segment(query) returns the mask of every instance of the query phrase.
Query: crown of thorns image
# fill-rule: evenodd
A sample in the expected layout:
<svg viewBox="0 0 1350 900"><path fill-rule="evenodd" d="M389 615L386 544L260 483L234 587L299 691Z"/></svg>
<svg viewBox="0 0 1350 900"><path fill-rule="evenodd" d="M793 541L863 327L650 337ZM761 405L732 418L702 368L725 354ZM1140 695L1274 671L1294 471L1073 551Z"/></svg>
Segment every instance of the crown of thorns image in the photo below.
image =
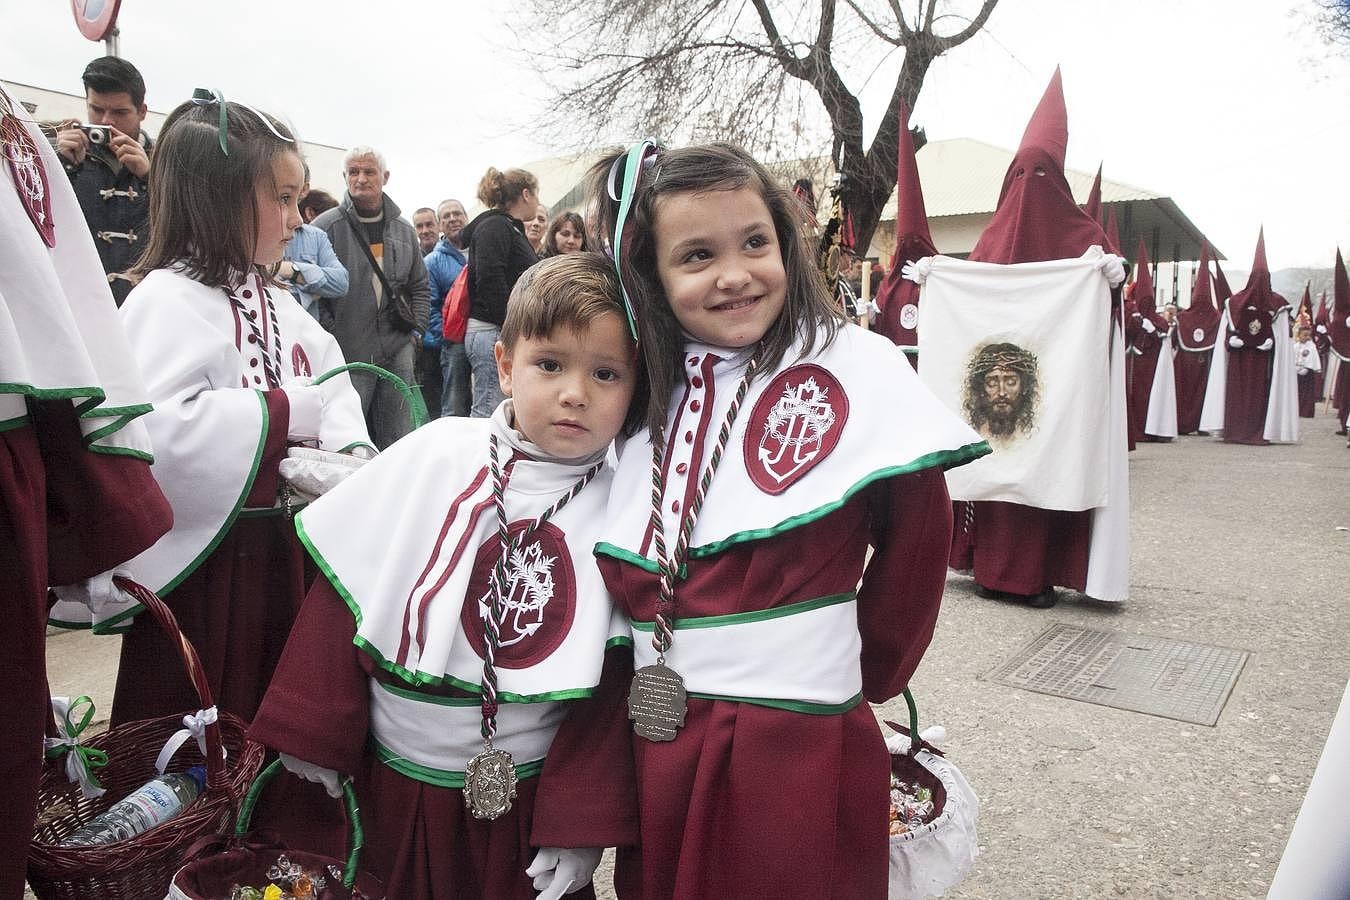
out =
<svg viewBox="0 0 1350 900"><path fill-rule="evenodd" d="M987 345L974 352L967 367L963 404L968 422L976 429L997 436L1011 436L1014 431L1028 432L1034 427L1037 402L1039 398L1039 369L1037 355L1012 343L1002 342ZM990 375L1003 376L994 378L992 385Z"/></svg>

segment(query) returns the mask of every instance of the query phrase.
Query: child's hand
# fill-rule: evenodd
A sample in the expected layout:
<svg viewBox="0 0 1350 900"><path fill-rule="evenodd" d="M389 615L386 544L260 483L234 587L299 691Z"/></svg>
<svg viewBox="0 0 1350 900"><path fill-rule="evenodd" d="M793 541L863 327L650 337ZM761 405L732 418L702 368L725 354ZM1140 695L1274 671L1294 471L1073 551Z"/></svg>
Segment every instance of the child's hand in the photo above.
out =
<svg viewBox="0 0 1350 900"><path fill-rule="evenodd" d="M525 872L533 881L533 887L540 892L536 900L557 900L565 894L577 892L591 882L593 874L600 862L603 851L599 848L541 848Z"/></svg>

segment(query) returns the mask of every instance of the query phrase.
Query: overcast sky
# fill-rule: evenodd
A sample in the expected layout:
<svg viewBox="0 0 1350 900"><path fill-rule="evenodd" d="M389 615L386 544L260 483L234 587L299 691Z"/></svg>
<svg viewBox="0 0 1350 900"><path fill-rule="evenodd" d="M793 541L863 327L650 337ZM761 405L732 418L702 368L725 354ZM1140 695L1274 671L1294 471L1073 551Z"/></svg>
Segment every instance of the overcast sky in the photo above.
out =
<svg viewBox="0 0 1350 900"><path fill-rule="evenodd" d="M1271 0L1003 0L983 34L939 60L929 72L913 119L934 139L970 137L1012 149L1056 64L1063 68L1070 123L1069 167L1090 171L1104 161L1105 177L1172 197L1240 270L1248 267L1260 224L1265 223L1271 267L1331 265L1337 243L1350 250L1350 195L1345 152L1350 143L1350 57L1324 48L1301 14L1310 4ZM194 0L123 0L121 52L145 74L150 108L166 112L198 86L209 86L290 120L306 140L339 145L376 144L387 154L392 174L388 190L406 212L452 195L469 201L486 166L508 167L559 152L529 125L543 93L505 24L515 3L318 0L232 0L210 4ZM6 0L5 27L0 30L0 78L78 93L83 65L103 51L78 34L65 0ZM893 58L880 61L863 92L865 113L873 129L899 63Z"/></svg>

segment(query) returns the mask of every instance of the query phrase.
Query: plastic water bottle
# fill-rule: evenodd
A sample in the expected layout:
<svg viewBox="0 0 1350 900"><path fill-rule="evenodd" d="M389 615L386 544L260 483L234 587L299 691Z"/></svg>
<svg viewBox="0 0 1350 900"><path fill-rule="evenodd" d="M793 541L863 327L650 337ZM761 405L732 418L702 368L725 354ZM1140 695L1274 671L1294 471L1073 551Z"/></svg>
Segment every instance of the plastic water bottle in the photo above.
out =
<svg viewBox="0 0 1350 900"><path fill-rule="evenodd" d="M82 826L62 842L62 846L80 846L97 845L125 840L145 831L173 817L190 804L204 788L206 779L205 767L194 766L182 773L166 774L153 779Z"/></svg>

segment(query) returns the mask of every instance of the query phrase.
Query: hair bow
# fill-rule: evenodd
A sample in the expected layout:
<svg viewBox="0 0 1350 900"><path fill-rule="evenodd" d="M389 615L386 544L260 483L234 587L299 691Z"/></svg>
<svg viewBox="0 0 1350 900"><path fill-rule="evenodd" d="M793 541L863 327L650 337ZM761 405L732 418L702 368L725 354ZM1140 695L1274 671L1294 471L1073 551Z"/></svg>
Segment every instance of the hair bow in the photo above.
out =
<svg viewBox="0 0 1350 900"><path fill-rule="evenodd" d="M83 797L91 800L102 796L106 790L94 775L92 770L108 765L108 756L104 751L84 746L80 743L80 736L90 723L95 709L91 697L81 696L72 701L65 697L51 697L51 704L56 715L59 737L43 739L44 754L45 758L54 758L66 753L66 771L71 783L79 783ZM78 723L73 722L71 717L75 710L82 707L83 714Z"/></svg>
<svg viewBox="0 0 1350 900"><path fill-rule="evenodd" d="M196 88L191 98L192 104L200 106L217 105L219 112L218 139L223 154L228 156L228 144L227 140L228 130L227 123L228 105L222 92L217 89ZM294 144L294 139L281 134L273 125L270 118L249 106L236 101L236 105L254 114L279 140Z"/></svg>
<svg viewBox="0 0 1350 900"><path fill-rule="evenodd" d="M628 324L634 339L638 339L635 307L624 283L623 260L623 246L626 238L631 239L633 225L630 221L637 184L643 171L651 165L662 148L657 140L646 139L634 145L623 155L616 159L610 170L607 188L610 200L620 203L615 222L613 245L613 256L618 274Z"/></svg>

